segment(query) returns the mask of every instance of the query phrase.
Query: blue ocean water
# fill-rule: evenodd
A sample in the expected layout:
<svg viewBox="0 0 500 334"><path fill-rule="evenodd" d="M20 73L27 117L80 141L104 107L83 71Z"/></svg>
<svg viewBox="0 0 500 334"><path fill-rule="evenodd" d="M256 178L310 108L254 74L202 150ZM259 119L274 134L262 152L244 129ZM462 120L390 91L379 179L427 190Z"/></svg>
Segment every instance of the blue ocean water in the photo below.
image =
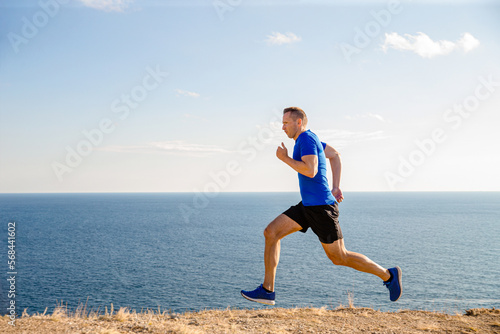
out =
<svg viewBox="0 0 500 334"><path fill-rule="evenodd" d="M238 291L257 287L263 280L263 229L276 216L301 200L298 193L222 193L209 198L189 193L132 194L0 194L1 286L0 300L3 314L7 304L7 224L13 220L16 224L16 303L19 314L25 308L29 313L49 311L60 301L72 308L86 302L89 308L103 308L113 303L115 309L124 306L138 310L159 307L177 312L210 308L257 308L266 307L243 299ZM352 296L355 305L383 310L418 309L454 312L475 307L500 307L500 193L346 193L344 202L340 204L340 221L347 249L362 253L385 267L399 265L403 270L404 294L396 304L389 301L388 292L379 278L349 268L334 266L326 257L317 238L312 232L292 234L281 241L281 261L277 271L277 307L307 306L332 307L348 304L348 295Z"/></svg>

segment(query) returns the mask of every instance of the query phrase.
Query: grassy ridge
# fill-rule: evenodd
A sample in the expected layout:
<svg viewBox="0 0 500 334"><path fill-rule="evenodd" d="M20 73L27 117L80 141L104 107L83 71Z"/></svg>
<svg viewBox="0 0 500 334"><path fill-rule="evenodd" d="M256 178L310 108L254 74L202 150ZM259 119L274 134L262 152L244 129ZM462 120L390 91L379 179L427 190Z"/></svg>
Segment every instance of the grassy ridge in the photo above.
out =
<svg viewBox="0 0 500 334"><path fill-rule="evenodd" d="M360 333L365 332L388 333L500 333L500 310L492 309L471 309L462 314L453 315L436 312L403 310L396 312L381 312L369 308L339 307L335 309L319 308L272 308L260 310L243 310L239 309L213 310L175 314L159 310L148 310L137 312L124 308L114 311L112 304L110 308L106 308L102 311L87 311L83 305L72 312L63 306L57 307L51 315L46 313L30 315L25 313L17 319L15 328L8 324L9 319L5 316L0 323L0 333L99 333L104 334L133 333Z"/></svg>

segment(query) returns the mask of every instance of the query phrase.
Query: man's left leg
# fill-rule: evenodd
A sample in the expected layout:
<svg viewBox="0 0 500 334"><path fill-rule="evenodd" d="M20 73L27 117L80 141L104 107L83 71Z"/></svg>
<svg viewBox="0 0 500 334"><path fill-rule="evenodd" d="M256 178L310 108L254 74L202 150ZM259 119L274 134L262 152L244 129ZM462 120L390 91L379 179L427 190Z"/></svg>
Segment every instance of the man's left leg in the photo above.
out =
<svg viewBox="0 0 500 334"><path fill-rule="evenodd" d="M396 301L400 297L402 292L401 273L401 269L397 267L389 269L385 269L364 255L346 250L343 239L339 239L330 244L321 243L329 259L336 265L340 265L349 267L359 271L372 274L382 279L390 291L390 296L392 301Z"/></svg>
<svg viewBox="0 0 500 334"><path fill-rule="evenodd" d="M388 270L382 267L364 255L346 250L343 239L340 239L330 244L321 243L329 259L336 265L346 266L357 270L375 275L385 281L389 280L391 275Z"/></svg>

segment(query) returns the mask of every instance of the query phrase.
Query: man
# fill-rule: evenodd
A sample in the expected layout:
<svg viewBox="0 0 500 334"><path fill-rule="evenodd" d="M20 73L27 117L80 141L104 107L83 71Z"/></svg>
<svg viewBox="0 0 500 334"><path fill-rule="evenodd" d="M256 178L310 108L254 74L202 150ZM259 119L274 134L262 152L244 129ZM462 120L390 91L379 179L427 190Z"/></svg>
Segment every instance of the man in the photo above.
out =
<svg viewBox="0 0 500 334"><path fill-rule="evenodd" d="M278 158L288 165L298 173L300 190L302 201L298 204L291 207L271 222L264 231L265 241L264 261L265 265L265 275L263 284L253 291L241 291L242 296L249 300L270 305L275 305L275 294L274 290L275 276L280 254L280 240L289 234L299 231L306 233L309 226L318 237L328 258L336 265L345 266L380 277L390 292L390 300L395 301L399 299L402 293L402 270L398 267L385 269L362 254L349 251L345 248L342 234L338 221L338 202L342 202L343 198L342 192L339 187L341 170L341 163L339 153L332 147L319 141L318 137L308 129L306 132L307 116L302 109L295 107L284 108L283 115L283 129L289 138L293 138L295 142L293 158L289 157L287 149L283 143L277 149L276 154ZM329 159L332 171L333 186L330 192L326 173L326 159Z"/></svg>

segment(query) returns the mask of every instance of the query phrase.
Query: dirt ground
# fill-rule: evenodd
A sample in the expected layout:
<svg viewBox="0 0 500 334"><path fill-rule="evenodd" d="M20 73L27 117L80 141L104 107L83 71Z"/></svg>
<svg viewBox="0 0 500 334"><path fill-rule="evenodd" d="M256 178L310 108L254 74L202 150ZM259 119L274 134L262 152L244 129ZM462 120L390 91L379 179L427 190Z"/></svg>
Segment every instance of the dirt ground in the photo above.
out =
<svg viewBox="0 0 500 334"><path fill-rule="evenodd" d="M0 322L0 333L106 333L110 334L123 333L500 333L500 309L470 309L461 314L450 315L436 312L420 311L381 312L366 308L341 307L333 310L322 308L273 308L261 310L207 310L198 312L178 314L149 310L141 313L131 312L123 308L117 311L112 310L99 313L79 310L72 313L61 308L56 310L51 314L24 315L16 320L15 327L8 324L9 319L5 316Z"/></svg>

